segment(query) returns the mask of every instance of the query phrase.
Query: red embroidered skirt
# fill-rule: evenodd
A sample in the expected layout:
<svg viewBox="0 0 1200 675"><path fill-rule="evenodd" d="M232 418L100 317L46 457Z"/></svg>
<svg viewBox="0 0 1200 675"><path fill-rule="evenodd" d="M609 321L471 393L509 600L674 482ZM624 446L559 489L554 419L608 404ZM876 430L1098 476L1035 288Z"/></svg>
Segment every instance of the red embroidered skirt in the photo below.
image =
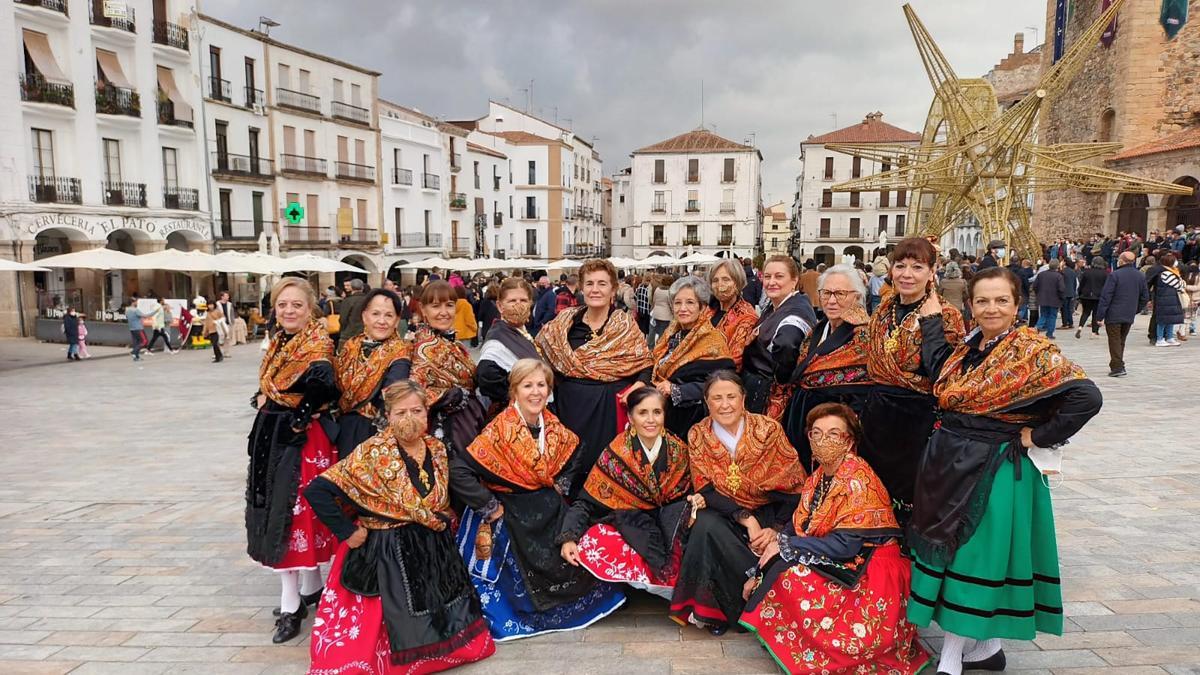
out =
<svg viewBox="0 0 1200 675"><path fill-rule="evenodd" d="M399 665L394 663L380 597L366 597L348 591L341 584L341 567L348 547L343 542L338 548L313 624L310 643L310 675L388 674L419 675L439 672L484 659L495 653L495 644L486 626L477 627L475 636L456 649L441 656L415 659Z"/></svg>
<svg viewBox="0 0 1200 675"><path fill-rule="evenodd" d="M678 572L679 548L674 551L675 564L670 567L674 570L670 578L661 578L647 565L642 557L629 545L615 528L606 524L595 524L581 537L578 543L581 565L600 580L613 583L624 583L670 600Z"/></svg>
<svg viewBox="0 0 1200 675"><path fill-rule="evenodd" d="M293 507L290 535L286 552L278 562L268 566L279 571L313 569L331 559L337 541L330 531L317 517L303 495L304 490L313 479L337 462L336 449L330 442L321 425L316 421L311 421L306 432L306 442L302 449L300 461L300 478L296 501Z"/></svg>
<svg viewBox="0 0 1200 675"><path fill-rule="evenodd" d="M781 668L790 673L827 672L883 672L905 675L917 673L929 659L918 641L917 629L906 620L911 564L902 557L898 545L891 543L878 549L870 559L867 569L855 588L847 589L798 564L779 575L760 603L742 615L741 624L755 633Z"/></svg>

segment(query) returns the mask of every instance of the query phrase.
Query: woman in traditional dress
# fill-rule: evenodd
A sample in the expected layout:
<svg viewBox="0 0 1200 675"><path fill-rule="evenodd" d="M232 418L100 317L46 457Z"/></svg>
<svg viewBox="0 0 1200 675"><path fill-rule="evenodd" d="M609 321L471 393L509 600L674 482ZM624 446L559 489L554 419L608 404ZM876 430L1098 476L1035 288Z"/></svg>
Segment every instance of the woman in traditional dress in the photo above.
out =
<svg viewBox="0 0 1200 675"><path fill-rule="evenodd" d="M557 385L554 392L563 424L581 439L586 454L582 459L585 473L616 434L624 430L625 422L619 412L623 397L636 382L650 383L653 361L645 338L627 312L614 309L613 300L617 285L617 272L607 260L588 260L580 268L578 274L583 286L584 306L562 311L539 331L535 341L541 353L555 371Z"/></svg>
<svg viewBox="0 0 1200 675"><path fill-rule="evenodd" d="M764 290L770 302L755 326L753 339L745 349L741 374L747 393L746 409L752 413L765 414L776 420L782 420L791 392L790 382L800 349L816 322L816 317L808 296L798 290L800 274L799 268L791 257L786 255L773 255L766 259L762 273Z"/></svg>
<svg viewBox="0 0 1200 675"><path fill-rule="evenodd" d="M434 673L485 658L496 651L477 595L454 544L453 514L450 508L448 456L444 443L427 434L428 406L424 389L405 379L384 390L388 428L371 437L311 483L304 493L319 516L340 542L315 620L310 640L311 675L332 675L342 673Z"/></svg>
<svg viewBox="0 0 1200 675"><path fill-rule="evenodd" d="M422 324L417 328L412 353L411 378L424 387L430 398L430 427L434 436L442 440L455 452L460 451L473 440L483 426L485 411L475 392L475 365L466 347L456 341L454 326L457 296L447 281L435 281L424 287L421 297Z"/></svg>
<svg viewBox="0 0 1200 675"><path fill-rule="evenodd" d="M499 320L495 321L489 329L486 340L483 344L476 373L476 380L479 391L490 403L488 416L492 416L508 405L509 372L518 359L541 357L526 327L530 319L534 295L533 287L521 277L509 277L499 285L498 298Z"/></svg>
<svg viewBox="0 0 1200 675"><path fill-rule="evenodd" d="M590 573L563 560L555 540L568 507L566 498L588 470L579 464L584 452L579 438L545 408L552 386L553 373L548 365L538 359L522 359L512 367L510 397L514 403L494 418L464 452L453 455L451 467L451 484L457 496L469 507L464 513L457 540L483 604L484 612L496 640L515 639L545 633L583 628L615 610L625 599L613 585L597 581Z"/></svg>
<svg viewBox="0 0 1200 675"><path fill-rule="evenodd" d="M895 292L881 300L868 325L868 371L875 384L868 394L862 413L864 440L858 452L876 472L888 490L901 527L905 527L912 510L913 488L918 462L935 420L935 400L931 393L932 376L921 356L921 329L916 312L928 298L935 297L937 251L927 239L915 237L900 241L892 253L891 281ZM941 302L945 340L952 344L959 342L964 333L961 313Z"/></svg>
<svg viewBox="0 0 1200 675"><path fill-rule="evenodd" d="M383 420L382 392L387 386L409 377L411 366L411 346L396 332L403 306L402 301L394 292L377 288L366 294L362 314L363 332L343 343L335 363L335 370L340 391L337 443L339 458L345 458L360 444L375 434L378 426Z"/></svg>
<svg viewBox="0 0 1200 675"><path fill-rule="evenodd" d="M694 489L703 497L705 509L698 511L681 560L680 571L672 597L671 614L680 623L692 622L719 636L742 615L744 601L742 593L747 571L753 568L760 555L786 525L796 507L806 474L778 421L746 411L746 393L738 376L730 371L716 371L706 383L705 398L710 416L693 427L689 435L689 455Z"/></svg>
<svg viewBox="0 0 1200 675"><path fill-rule="evenodd" d="M877 672L911 675L925 667L928 657L918 640L917 629L906 620L911 564L902 556L898 540L901 534L885 488L868 464L853 452L862 438L858 416L846 404L827 402L810 409L806 429L818 467L808 478L790 525L768 544L759 561L759 573L746 582L747 606L740 623L752 631L786 673Z"/></svg>
<svg viewBox="0 0 1200 675"><path fill-rule="evenodd" d="M784 423L789 440L796 449L802 466L809 468L812 460L806 427L809 411L825 402L839 402L847 404L858 414L862 410L871 387L867 364L868 343L866 325L870 319L862 305L867 291L859 273L848 265L837 265L827 269L818 279L818 298L825 317L815 327L810 338L804 344L791 380L794 390Z"/></svg>
<svg viewBox="0 0 1200 675"><path fill-rule="evenodd" d="M278 572L281 583L281 602L273 642L281 643L296 637L307 614L306 606L319 600L322 583L319 565L330 561L336 541L329 531L317 518L302 493L309 482L336 461L336 451L326 430L334 428L327 407L339 398L333 368L333 343L314 317L317 299L312 287L303 278L287 277L274 284L270 297L279 329L275 332L259 369L258 411L250 436L245 518L249 557Z"/></svg>
<svg viewBox="0 0 1200 675"><path fill-rule="evenodd" d="M940 423L927 443L919 468L913 514L906 537L914 559L909 621L922 627L935 620L946 634L938 671L954 675L971 668L1001 670L1006 666L1000 639L1031 640L1039 633L1062 634L1063 612L1052 505L1044 473L1057 473L1062 458L1056 450L1098 413L1103 402L1096 385L1049 340L1026 326L1017 327L1021 282L1006 268L988 268L973 276L967 291L977 329L960 344L945 339L940 300L931 296L921 310L923 358L934 381L933 391L941 410Z"/></svg>
<svg viewBox="0 0 1200 675"><path fill-rule="evenodd" d="M707 415L703 401L703 386L708 375L717 370L729 370L734 367L725 338L708 320L710 292L707 284L703 279L690 275L685 275L673 283L669 290L673 314L672 322L653 348L654 367L651 379L653 386L670 400L666 415L666 429L679 437L686 437L692 426ZM646 385L639 382L633 385L635 389Z"/></svg>
<svg viewBox="0 0 1200 675"><path fill-rule="evenodd" d="M711 322L724 336L736 369L741 369L744 350L753 338L754 327L758 320L758 315L754 307L742 297L742 293L747 284L745 269L736 260L724 259L709 271L708 279L713 295L710 305L712 311Z"/></svg>
<svg viewBox="0 0 1200 675"><path fill-rule="evenodd" d="M578 499L571 505L558 538L561 556L573 565L581 565L602 581L625 583L670 599L678 569L683 541L693 508L703 508L703 498L692 493L687 444L664 429L667 399L658 389L646 387L630 393L626 400L630 429L616 437L603 452L589 474Z"/></svg>

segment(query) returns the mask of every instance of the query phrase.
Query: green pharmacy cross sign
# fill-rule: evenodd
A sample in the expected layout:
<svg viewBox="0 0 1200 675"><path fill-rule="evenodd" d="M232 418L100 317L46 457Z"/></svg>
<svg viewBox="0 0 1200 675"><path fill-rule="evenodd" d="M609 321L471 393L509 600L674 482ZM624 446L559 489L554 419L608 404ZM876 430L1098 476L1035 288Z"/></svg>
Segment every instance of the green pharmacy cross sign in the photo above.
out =
<svg viewBox="0 0 1200 675"><path fill-rule="evenodd" d="M297 202L290 202L284 212L285 216L290 223L294 225L299 224L304 217L305 211L303 207Z"/></svg>

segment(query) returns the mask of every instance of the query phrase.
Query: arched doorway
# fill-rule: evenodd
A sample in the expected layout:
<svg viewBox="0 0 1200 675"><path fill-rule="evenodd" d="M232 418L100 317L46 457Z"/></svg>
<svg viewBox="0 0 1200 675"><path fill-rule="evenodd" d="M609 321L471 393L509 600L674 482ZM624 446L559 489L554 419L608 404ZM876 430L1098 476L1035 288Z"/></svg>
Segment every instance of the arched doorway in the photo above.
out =
<svg viewBox="0 0 1200 675"><path fill-rule="evenodd" d="M1149 200L1145 194L1134 194L1126 193L1121 195L1118 205L1118 223L1117 228L1118 232L1134 232L1144 239L1147 234L1148 212Z"/></svg>
<svg viewBox="0 0 1200 675"><path fill-rule="evenodd" d="M96 308L85 306L82 285L90 280L91 270L80 270L80 275L75 268L54 268L47 272L37 272L33 274L38 312L40 316L45 316L45 310L70 306L85 312ZM69 228L51 228L40 232L36 235L33 252L35 261L59 255L87 249L87 237L80 231Z"/></svg>
<svg viewBox="0 0 1200 675"><path fill-rule="evenodd" d="M819 264L834 265L834 250L831 246L823 245L816 248L813 255L813 260Z"/></svg>
<svg viewBox="0 0 1200 675"><path fill-rule="evenodd" d="M135 292L149 292L139 286L139 270L111 270L104 273L104 294L107 300L108 309L115 310L121 308L125 299L130 297ZM133 255L138 255L136 242L145 242L151 238L146 233L136 230L117 229L107 235L105 248ZM147 271L147 283L153 285L152 271Z"/></svg>
<svg viewBox="0 0 1200 675"><path fill-rule="evenodd" d="M369 274L375 272L375 265L368 257L355 254L342 256L341 262L356 266L361 268L366 271L361 273L351 272L335 272L335 287L340 289L345 281L353 279L360 279L365 282L369 282Z"/></svg>
<svg viewBox="0 0 1200 675"><path fill-rule="evenodd" d="M843 255L846 256L853 256L858 262L865 262L865 256L863 248L859 246L850 246L845 248Z"/></svg>
<svg viewBox="0 0 1200 675"><path fill-rule="evenodd" d="M1190 176L1185 176L1174 181L1174 183L1192 188L1193 192L1189 195L1171 195L1167 202L1167 213L1166 228L1173 228L1182 223L1188 231L1195 226L1200 225L1200 194L1196 188L1200 185L1200 181Z"/></svg>

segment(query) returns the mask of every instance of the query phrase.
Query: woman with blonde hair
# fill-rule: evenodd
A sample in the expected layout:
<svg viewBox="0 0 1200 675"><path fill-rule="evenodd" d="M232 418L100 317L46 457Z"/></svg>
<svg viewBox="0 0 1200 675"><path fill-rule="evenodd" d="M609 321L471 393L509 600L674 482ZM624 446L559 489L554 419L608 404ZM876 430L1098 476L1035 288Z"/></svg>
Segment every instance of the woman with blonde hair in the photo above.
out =
<svg viewBox="0 0 1200 675"><path fill-rule="evenodd" d="M282 588L280 609L272 642L281 643L297 637L308 606L319 601L322 583L319 566L330 560L336 542L332 534L317 518L302 493L306 485L336 461L336 451L326 430L334 428L328 406L339 398L333 369L333 342L314 317L316 294L305 279L286 276L272 287L271 300L279 330L273 335L260 367L256 417L249 438L245 520L250 558L279 573Z"/></svg>
<svg viewBox="0 0 1200 675"><path fill-rule="evenodd" d="M752 413L765 414L778 421L782 419L791 396L790 381L801 346L817 322L814 310L807 294L799 290L800 270L794 259L786 255L773 255L766 259L762 273L764 293L770 301L756 324L753 338L744 352L741 374L746 390L746 409Z"/></svg>

